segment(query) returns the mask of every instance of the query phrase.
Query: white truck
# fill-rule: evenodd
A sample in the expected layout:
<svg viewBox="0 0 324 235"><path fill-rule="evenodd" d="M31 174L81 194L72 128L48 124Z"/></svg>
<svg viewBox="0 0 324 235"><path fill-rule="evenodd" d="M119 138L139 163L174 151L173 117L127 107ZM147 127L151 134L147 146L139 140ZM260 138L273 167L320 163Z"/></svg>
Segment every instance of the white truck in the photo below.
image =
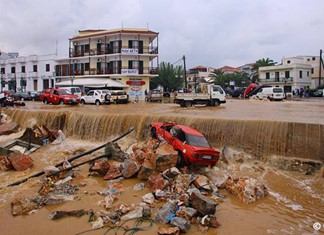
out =
<svg viewBox="0 0 324 235"><path fill-rule="evenodd" d="M200 93L178 93L175 98L174 101L175 103L180 104L181 107L189 107L193 105L219 106L222 103L226 103L225 91L223 90L221 86L217 85L213 85L209 84L202 87L202 92Z"/></svg>

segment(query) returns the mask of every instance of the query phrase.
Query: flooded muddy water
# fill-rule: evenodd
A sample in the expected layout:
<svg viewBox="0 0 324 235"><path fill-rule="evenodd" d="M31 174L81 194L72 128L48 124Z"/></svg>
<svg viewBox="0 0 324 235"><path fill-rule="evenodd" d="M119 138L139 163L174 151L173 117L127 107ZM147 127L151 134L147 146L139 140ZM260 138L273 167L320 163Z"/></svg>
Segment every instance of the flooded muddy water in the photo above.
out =
<svg viewBox="0 0 324 235"><path fill-rule="evenodd" d="M31 155L35 163L34 168L21 172L10 171L6 172L0 171L0 214L2 219L0 223L0 234L16 235L21 234L76 234L90 229L92 225L88 221L88 216L77 218L69 217L55 221L49 220L49 214L56 210L66 210L91 209L98 211L104 209L97 204L103 197L96 192L108 188L108 182L93 176L88 176L88 164L78 168L78 177L72 182L81 186L74 201L41 208L30 215L12 217L9 203L15 198L37 195L42 177L34 178L18 186L5 187L9 184L33 174L74 155L78 149L91 149L122 134L131 127L135 127L135 132L117 142L126 151L130 151L130 146L138 142L145 141L148 136L148 128L151 121L173 121L194 127L203 133L215 148L222 149L226 144L230 165L226 168L232 175L253 177L263 182L268 189L270 195L252 204L245 204L225 190L221 190L221 194L228 196L217 207L216 217L221 226L216 229L210 229L207 234L322 234L324 230L324 179L319 171L312 175L305 175L298 172L285 171L270 163L269 159L275 156L290 158L306 158L324 163L324 102L296 101L277 102L233 100L228 100L227 104L219 107L199 107L183 108L171 103L132 103L125 105L96 106L92 105L74 107L46 105L28 101L26 107L12 108L3 111L21 125L22 130L18 133L0 137L0 144L3 145L9 141L22 135L23 129L29 126L31 119L52 128L62 129L68 137L62 144L43 146ZM141 200L141 196L149 192L146 186L142 191L134 191L133 186L141 181L137 179L128 179L123 181L125 190L118 198L117 203L125 202L138 204ZM200 169L203 173L211 179L218 173L219 167ZM149 231L137 233L139 234L156 234L160 224L154 224ZM203 233L193 224L191 229L187 234ZM231 160L238 156L243 156L244 163ZM104 234L106 230L102 229L87 234ZM323 226L317 231L312 227L317 222ZM100 155L99 151L87 157L81 161ZM117 234L123 234L120 230Z"/></svg>

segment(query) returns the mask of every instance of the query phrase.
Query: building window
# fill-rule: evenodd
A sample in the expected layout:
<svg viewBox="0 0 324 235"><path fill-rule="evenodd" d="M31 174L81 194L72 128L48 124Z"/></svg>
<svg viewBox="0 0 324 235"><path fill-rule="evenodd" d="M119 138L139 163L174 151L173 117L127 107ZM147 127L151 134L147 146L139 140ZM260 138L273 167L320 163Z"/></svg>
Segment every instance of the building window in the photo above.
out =
<svg viewBox="0 0 324 235"><path fill-rule="evenodd" d="M302 78L302 73L303 75L302 71L299 71L299 78Z"/></svg>
<svg viewBox="0 0 324 235"><path fill-rule="evenodd" d="M312 60L315 61L317 59L314 57L312 57Z"/></svg>
<svg viewBox="0 0 324 235"><path fill-rule="evenodd" d="M5 74L5 68L1 68L1 74Z"/></svg>
<svg viewBox="0 0 324 235"><path fill-rule="evenodd" d="M85 63L84 65L85 67L85 71L89 71L90 69L90 64L89 63Z"/></svg>
<svg viewBox="0 0 324 235"><path fill-rule="evenodd" d="M50 64L46 64L46 72L49 72L50 70Z"/></svg>
<svg viewBox="0 0 324 235"><path fill-rule="evenodd" d="M290 64L290 60L289 61L288 59L287 64Z"/></svg>
<svg viewBox="0 0 324 235"><path fill-rule="evenodd" d="M266 79L270 79L270 73L268 71L266 74Z"/></svg>
<svg viewBox="0 0 324 235"><path fill-rule="evenodd" d="M26 72L25 66L22 66L21 68L21 72L24 73Z"/></svg>
<svg viewBox="0 0 324 235"><path fill-rule="evenodd" d="M279 72L275 72L275 81L277 82L281 81L280 80Z"/></svg>
<svg viewBox="0 0 324 235"><path fill-rule="evenodd" d="M37 65L33 65L33 72L37 72Z"/></svg>
<svg viewBox="0 0 324 235"><path fill-rule="evenodd" d="M307 77L311 76L310 75L309 71L307 71Z"/></svg>
<svg viewBox="0 0 324 235"><path fill-rule="evenodd" d="M285 78L289 78L290 76L290 71L285 71Z"/></svg>
<svg viewBox="0 0 324 235"><path fill-rule="evenodd" d="M11 67L11 73L13 73L14 75L15 71L15 67Z"/></svg>
<svg viewBox="0 0 324 235"><path fill-rule="evenodd" d="M311 68L311 74L314 74L314 68Z"/></svg>

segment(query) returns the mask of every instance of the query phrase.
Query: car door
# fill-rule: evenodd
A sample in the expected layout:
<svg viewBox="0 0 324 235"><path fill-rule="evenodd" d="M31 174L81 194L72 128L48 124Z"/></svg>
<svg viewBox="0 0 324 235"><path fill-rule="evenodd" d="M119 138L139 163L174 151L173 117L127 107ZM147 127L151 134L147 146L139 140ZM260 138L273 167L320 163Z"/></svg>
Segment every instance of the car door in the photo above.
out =
<svg viewBox="0 0 324 235"><path fill-rule="evenodd" d="M87 102L90 103L94 103L95 102L94 97L95 91L89 91L87 95Z"/></svg>

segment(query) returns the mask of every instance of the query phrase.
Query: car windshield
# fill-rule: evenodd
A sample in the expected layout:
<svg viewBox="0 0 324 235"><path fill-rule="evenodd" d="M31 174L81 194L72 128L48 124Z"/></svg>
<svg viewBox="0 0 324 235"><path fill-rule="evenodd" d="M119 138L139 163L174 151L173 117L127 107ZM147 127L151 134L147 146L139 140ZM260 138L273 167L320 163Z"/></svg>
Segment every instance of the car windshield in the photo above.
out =
<svg viewBox="0 0 324 235"><path fill-rule="evenodd" d="M63 89L59 89L58 91L60 95L68 95L72 94L69 90Z"/></svg>
<svg viewBox="0 0 324 235"><path fill-rule="evenodd" d="M126 95L126 92L124 91L120 91L119 90L118 95Z"/></svg>
<svg viewBox="0 0 324 235"><path fill-rule="evenodd" d="M208 142L204 136L199 136L188 134L186 134L186 138L187 144L198 147L204 147L209 148L210 146Z"/></svg>

